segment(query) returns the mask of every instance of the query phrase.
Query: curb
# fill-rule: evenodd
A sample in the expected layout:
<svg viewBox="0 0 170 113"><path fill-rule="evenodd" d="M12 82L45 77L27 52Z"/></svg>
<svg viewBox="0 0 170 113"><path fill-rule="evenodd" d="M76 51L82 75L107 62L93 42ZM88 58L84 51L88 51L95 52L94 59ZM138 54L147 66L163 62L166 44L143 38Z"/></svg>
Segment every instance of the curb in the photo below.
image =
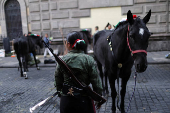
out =
<svg viewBox="0 0 170 113"><path fill-rule="evenodd" d="M56 67L55 63L54 65L52 64L48 64L50 65L38 65L38 67ZM5 66L0 66L0 68L19 68L19 66L14 65L16 66L7 66L3 65ZM28 66L28 68L36 68L36 66Z"/></svg>
<svg viewBox="0 0 170 113"><path fill-rule="evenodd" d="M148 62L148 65L153 65L166 64L170 64L170 62ZM56 64L43 64L41 65L37 66L39 67L43 67L41 68L46 67L56 67ZM2 66L4 65L0 66L0 68L19 68L19 66L15 66L17 65L13 66L4 66L6 65ZM36 68L35 64L34 66L28 66L28 68Z"/></svg>
<svg viewBox="0 0 170 113"><path fill-rule="evenodd" d="M170 62L148 62L149 65L158 64L170 64Z"/></svg>

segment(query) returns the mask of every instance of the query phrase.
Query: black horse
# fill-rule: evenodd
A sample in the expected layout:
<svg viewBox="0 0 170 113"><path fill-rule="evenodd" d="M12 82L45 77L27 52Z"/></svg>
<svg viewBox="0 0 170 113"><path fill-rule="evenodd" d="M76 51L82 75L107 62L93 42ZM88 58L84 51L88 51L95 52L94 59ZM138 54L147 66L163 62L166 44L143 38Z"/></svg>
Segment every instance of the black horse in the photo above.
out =
<svg viewBox="0 0 170 113"><path fill-rule="evenodd" d="M32 53L33 54L37 69L38 70L40 69L37 64L36 57L36 48L37 44L40 48L43 48L43 44L42 39L39 35L36 36L32 35L30 36L26 36L28 37L23 36L19 38L16 38L14 41L14 49L17 56L18 62L19 60L19 65L20 69L21 77L25 76L26 79L27 77L27 73L26 73L28 70L28 66L27 66L29 55L29 53ZM23 74L22 68L22 64L24 68L24 72ZM21 64L21 60L22 58L22 62Z"/></svg>
<svg viewBox="0 0 170 113"><path fill-rule="evenodd" d="M146 59L147 54L146 50L148 46L148 40L151 34L146 26L146 24L149 20L151 15L151 9L148 14L142 19L140 19L140 17L133 19L133 15L132 15L131 11L128 11L127 16L127 21L122 22L118 25L114 31L108 31L104 30L97 33L94 37L94 55L97 62L100 73L101 78L102 76L102 80L103 82L103 78L102 65L104 68L104 77L108 76L111 89L112 103L112 113L116 113L115 100L117 94L115 86L115 80L119 78L121 78L121 86L122 88L120 92L121 97L121 101L120 106L121 113L125 113L124 106L124 99L126 91L126 86L131 74L131 69L133 65L134 64L135 64L135 68L137 72L143 72L146 70L147 66L147 57ZM108 93L108 91L107 80L105 84L106 86L106 92Z"/></svg>

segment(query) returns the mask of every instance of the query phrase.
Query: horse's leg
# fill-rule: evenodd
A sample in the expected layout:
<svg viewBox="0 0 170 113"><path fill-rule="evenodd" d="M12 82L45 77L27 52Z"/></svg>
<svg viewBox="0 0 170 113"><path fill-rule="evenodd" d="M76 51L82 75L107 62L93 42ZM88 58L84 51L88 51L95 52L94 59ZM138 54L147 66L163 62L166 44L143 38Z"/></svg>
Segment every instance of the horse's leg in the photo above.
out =
<svg viewBox="0 0 170 113"><path fill-rule="evenodd" d="M40 69L37 64L36 55L36 54L37 53L33 52L34 59L37 69L37 70L41 70Z"/></svg>
<svg viewBox="0 0 170 113"><path fill-rule="evenodd" d="M112 74L111 76L109 76L109 81L111 89L112 105L112 106L111 110L112 108L112 113L116 113L115 99L117 95L116 89L115 86L115 79L112 77L110 77L113 76Z"/></svg>
<svg viewBox="0 0 170 113"><path fill-rule="evenodd" d="M105 89L103 79L103 75L102 64L98 61L97 60L97 65L99 70L102 83L103 90L103 94L101 95L105 96Z"/></svg>
<svg viewBox="0 0 170 113"><path fill-rule="evenodd" d="M120 105L121 113L125 113L124 104L124 100L126 92L126 88L127 82L129 79L130 78L122 78L121 86L122 88L120 92L121 96L121 101Z"/></svg>
<svg viewBox="0 0 170 113"><path fill-rule="evenodd" d="M30 55L26 55L25 59L26 61L26 71L28 72L29 71L28 68L29 56Z"/></svg>
<svg viewBox="0 0 170 113"><path fill-rule="evenodd" d="M17 58L19 62L20 72L21 75L19 76L23 77L22 65L20 57L20 55L17 55Z"/></svg>
<svg viewBox="0 0 170 113"><path fill-rule="evenodd" d="M26 64L26 72L30 71L28 69L28 56L27 54L25 58Z"/></svg>
<svg viewBox="0 0 170 113"><path fill-rule="evenodd" d="M104 73L105 81L105 89L107 94L109 94L108 85L107 78L108 80L108 75L106 74L108 74L106 69L104 69Z"/></svg>
<svg viewBox="0 0 170 113"><path fill-rule="evenodd" d="M26 64L27 60L26 62L26 56L23 56L22 61L24 69L24 73L23 74L25 77L25 79L29 78L27 76L26 70L27 71L26 69L27 65L26 67L27 63Z"/></svg>

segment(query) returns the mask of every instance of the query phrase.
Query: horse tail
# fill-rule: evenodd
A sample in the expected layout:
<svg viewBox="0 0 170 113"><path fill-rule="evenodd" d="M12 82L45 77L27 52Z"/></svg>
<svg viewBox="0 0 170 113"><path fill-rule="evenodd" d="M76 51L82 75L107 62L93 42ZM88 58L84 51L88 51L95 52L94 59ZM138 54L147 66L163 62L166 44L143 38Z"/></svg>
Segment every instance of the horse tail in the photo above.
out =
<svg viewBox="0 0 170 113"><path fill-rule="evenodd" d="M18 54L18 50L19 52L18 48L19 44L18 43L18 38L17 38L15 39L14 40L14 49L16 54Z"/></svg>
<svg viewBox="0 0 170 113"><path fill-rule="evenodd" d="M16 54L20 55L21 56L25 55L28 51L28 45L26 40L21 38L18 38L14 43L14 47Z"/></svg>
<svg viewBox="0 0 170 113"><path fill-rule="evenodd" d="M21 47L22 49L21 45L21 41L18 41L18 51L22 53L22 50Z"/></svg>

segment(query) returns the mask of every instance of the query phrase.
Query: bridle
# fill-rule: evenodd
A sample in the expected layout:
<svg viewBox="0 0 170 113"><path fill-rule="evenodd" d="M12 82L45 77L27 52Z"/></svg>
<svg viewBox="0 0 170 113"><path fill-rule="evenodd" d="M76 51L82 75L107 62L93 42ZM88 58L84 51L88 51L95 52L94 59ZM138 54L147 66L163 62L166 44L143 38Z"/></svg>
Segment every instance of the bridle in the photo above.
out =
<svg viewBox="0 0 170 113"><path fill-rule="evenodd" d="M139 53L145 53L147 56L147 51L145 50L135 50L133 51L130 46L129 41L129 25L128 25L127 38L127 44L131 53L132 57L134 55L132 54Z"/></svg>

